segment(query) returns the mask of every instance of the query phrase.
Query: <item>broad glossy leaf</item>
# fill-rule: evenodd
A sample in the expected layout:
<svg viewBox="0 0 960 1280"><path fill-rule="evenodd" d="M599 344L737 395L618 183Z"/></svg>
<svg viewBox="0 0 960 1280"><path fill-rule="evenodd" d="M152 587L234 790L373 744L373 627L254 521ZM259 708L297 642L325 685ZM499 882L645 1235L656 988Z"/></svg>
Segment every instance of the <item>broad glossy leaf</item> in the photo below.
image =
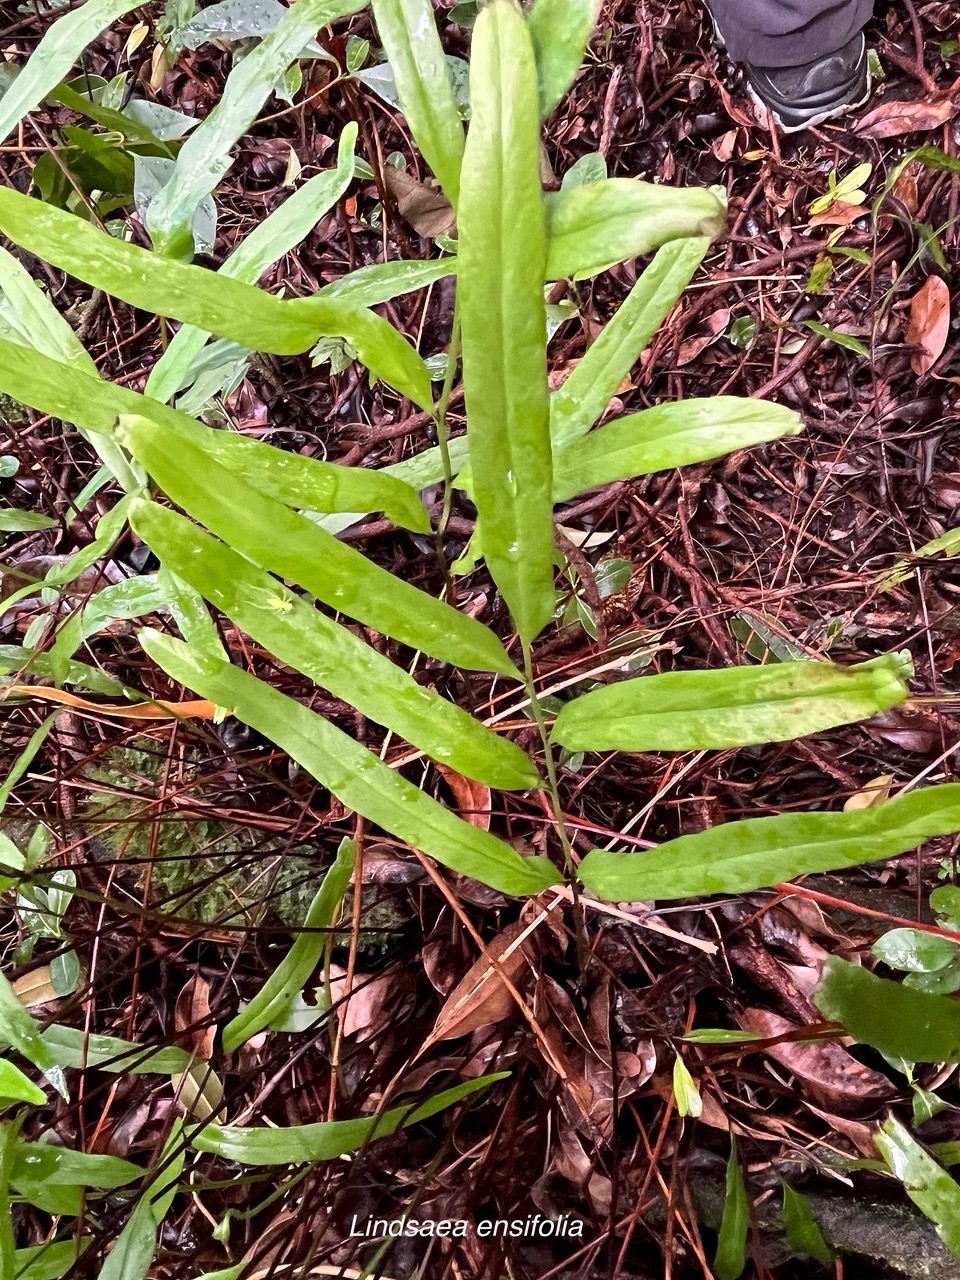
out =
<svg viewBox="0 0 960 1280"><path fill-rule="evenodd" d="M354 175L357 126L351 121L344 128L340 138L336 167L312 178L269 214L228 256L218 271L219 275L254 284L267 269L298 245L347 189ZM207 340L208 333L191 325L183 325L151 371L145 387L146 394L162 401L168 401L187 380L191 366ZM354 300L357 306L366 306L371 304Z"/></svg>
<svg viewBox="0 0 960 1280"><path fill-rule="evenodd" d="M317 611L278 581L183 518L153 504L140 503L132 514L132 526L161 559L268 651L380 725L389 727L426 753L467 776L500 788L526 789L537 786L540 780L528 757L518 746L483 726L468 713L415 681L412 677L349 630Z"/></svg>
<svg viewBox="0 0 960 1280"><path fill-rule="evenodd" d="M444 661L469 668L513 673L514 669L499 640L489 628L377 566L309 520L258 491L222 467L204 450L182 437L173 451L158 424L143 417L124 417L118 429L118 437L176 503L225 542L257 564L301 586L323 602L376 629Z"/></svg>
<svg viewBox="0 0 960 1280"><path fill-rule="evenodd" d="M570 87L583 60L586 46L599 15L600 0L537 0L529 14L529 26L536 57L540 119L546 119Z"/></svg>
<svg viewBox="0 0 960 1280"><path fill-rule="evenodd" d="M39 1105L46 1101L46 1095L14 1064L4 1059L0 1059L0 1099L22 1101Z"/></svg>
<svg viewBox="0 0 960 1280"><path fill-rule="evenodd" d="M746 1266L746 1249L749 1224L749 1200L735 1141L731 1133L731 1150L726 1171L724 1204L714 1264L714 1272L718 1280L737 1280Z"/></svg>
<svg viewBox="0 0 960 1280"><path fill-rule="evenodd" d="M551 435L555 451L581 436L598 420L694 274L711 243L708 238L695 236L672 241L660 248L617 311L558 390L550 397Z"/></svg>
<svg viewBox="0 0 960 1280"><path fill-rule="evenodd" d="M871 1045L887 1056L913 1062L960 1062L960 1002L947 996L929 994L883 978L837 957L829 957L824 963L821 980L813 995L814 1002L825 1018L838 1022L859 1042Z"/></svg>
<svg viewBox="0 0 960 1280"><path fill-rule="evenodd" d="M386 1136L427 1119L475 1093L509 1076L506 1071L476 1078L437 1094L418 1106L399 1106L378 1114L354 1119L275 1128L259 1128L210 1125L192 1138L191 1143L197 1150L208 1152L239 1163L263 1166L332 1160L357 1150L368 1142Z"/></svg>
<svg viewBox="0 0 960 1280"><path fill-rule="evenodd" d="M190 260L193 253L192 219L200 201L211 194L232 164L231 149L250 128L275 85L321 27L364 6L362 0L299 0L289 8L271 32L230 71L218 103L188 138L179 153L172 176L150 206L147 216L147 229L159 254Z"/></svg>
<svg viewBox="0 0 960 1280"><path fill-rule="evenodd" d="M955 962L960 953L960 949L951 939L916 929L899 928L887 932L874 943L871 949L878 958L891 968L909 973L920 974L936 973Z"/></svg>
<svg viewBox="0 0 960 1280"><path fill-rule="evenodd" d="M796 813L725 823L706 831L669 841L648 852L624 854L594 849L581 862L580 877L588 889L604 900L627 901L696 897L722 893L742 893L814 872L825 872L892 857L916 847L923 840L960 831L960 784L947 784L914 791L865 810Z"/></svg>
<svg viewBox="0 0 960 1280"><path fill-rule="evenodd" d="M725 225L725 203L713 190L662 186L626 178L613 178L545 195L549 240L546 279L585 279L617 263L644 254L676 238L688 236L714 238L722 233Z"/></svg>
<svg viewBox="0 0 960 1280"><path fill-rule="evenodd" d="M601 687L563 705L550 736L571 751L665 751L719 749L792 739L863 719L903 702L909 693L905 680L914 671L908 655L887 655L861 664L843 666L827 662L809 661L643 676Z"/></svg>
<svg viewBox="0 0 960 1280"><path fill-rule="evenodd" d="M335 923L357 859L355 841L344 839L340 845L335 861L325 874L321 886L308 908L303 927L286 955L247 1006L227 1024L222 1033L223 1045L226 1052L232 1052L258 1032L284 1018L292 1003L322 959L330 937L326 932Z"/></svg>
<svg viewBox="0 0 960 1280"><path fill-rule="evenodd" d="M896 1118L891 1116L883 1125L874 1140L892 1173L901 1181L909 1198L934 1225L939 1236L954 1258L960 1258L960 1186L914 1138Z"/></svg>
<svg viewBox="0 0 960 1280"><path fill-rule="evenodd" d="M792 1250L799 1256L808 1255L828 1267L836 1255L826 1241L819 1226L814 1218L807 1199L787 1184L783 1182L783 1216L786 1239Z"/></svg>
<svg viewBox="0 0 960 1280"><path fill-rule="evenodd" d="M24 68L0 99L0 143L4 140L20 120L39 105L44 99L68 74L86 47L115 20L138 6L127 0L87 0L84 4L58 19L49 29L34 50Z"/></svg>
<svg viewBox="0 0 960 1280"><path fill-rule="evenodd" d="M140 640L147 652L172 678L222 706L272 740L348 807L442 864L512 895L534 894L559 881L559 874L544 858L522 858L508 844L458 818L380 761L377 757L325 719L234 666L193 657L186 645L152 631L143 631Z"/></svg>
<svg viewBox="0 0 960 1280"><path fill-rule="evenodd" d="M89 284L142 309L182 321L240 343L249 349L291 355L308 350L320 336L345 337L366 366L426 410L432 406L429 374L413 347L386 321L372 312L340 300L319 297L283 300L247 284L206 269L166 259L115 238L86 221L4 187L0 189L0 230L18 245Z"/></svg>
<svg viewBox="0 0 960 1280"><path fill-rule="evenodd" d="M509 607L521 638L529 642L548 621L554 609L551 465L543 283L546 243L539 170L539 138L535 60L526 23L512 0L492 0L481 12L474 31L471 71L472 116L464 162L459 215L460 248L458 276L461 313L463 374L473 486L488 566Z"/></svg>
<svg viewBox="0 0 960 1280"><path fill-rule="evenodd" d="M437 31L433 7L429 0L372 0L372 8L378 31L391 67L403 112L420 151L454 208L458 205L461 167L464 154L464 132L450 82L446 59Z"/></svg>
<svg viewBox="0 0 960 1280"><path fill-rule="evenodd" d="M617 419L557 450L554 478L554 498L561 503L582 492L611 482L717 458L733 451L801 432L804 426L797 412L772 403L749 398L720 396L671 402Z"/></svg>
<svg viewBox="0 0 960 1280"><path fill-rule="evenodd" d="M92 1068L118 1074L178 1074L188 1069L191 1055L178 1048L145 1046L115 1037L87 1033L78 1029L55 1024L48 1027L42 1034L41 1039L56 1063L65 1068Z"/></svg>
<svg viewBox="0 0 960 1280"><path fill-rule="evenodd" d="M20 1001L7 978L0 973L0 1044L12 1047L41 1071L53 1087L66 1099L68 1095L62 1070L56 1058L42 1038L39 1027Z"/></svg>

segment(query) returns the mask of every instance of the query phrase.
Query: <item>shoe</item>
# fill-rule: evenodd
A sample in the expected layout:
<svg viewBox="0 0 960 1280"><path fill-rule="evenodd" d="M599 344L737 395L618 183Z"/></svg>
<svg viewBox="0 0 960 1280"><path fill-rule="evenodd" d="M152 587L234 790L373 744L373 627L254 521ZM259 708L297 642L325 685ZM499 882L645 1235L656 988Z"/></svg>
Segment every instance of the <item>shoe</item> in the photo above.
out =
<svg viewBox="0 0 960 1280"><path fill-rule="evenodd" d="M869 97L871 84L864 33L860 32L839 50L800 67L766 68L745 64L748 88L753 99L771 113L784 133L793 133L842 115L863 105Z"/></svg>

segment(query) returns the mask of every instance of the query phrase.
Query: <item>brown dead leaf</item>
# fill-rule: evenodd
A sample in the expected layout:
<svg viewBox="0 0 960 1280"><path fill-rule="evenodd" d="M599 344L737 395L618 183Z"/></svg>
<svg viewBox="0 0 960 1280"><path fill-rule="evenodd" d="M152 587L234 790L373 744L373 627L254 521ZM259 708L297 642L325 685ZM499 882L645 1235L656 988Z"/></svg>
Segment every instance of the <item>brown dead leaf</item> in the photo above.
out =
<svg viewBox="0 0 960 1280"><path fill-rule="evenodd" d="M762 1048L765 1054L786 1068L806 1084L823 1105L830 1107L886 1100L896 1095L896 1089L885 1076L863 1065L839 1044L829 1041L810 1043L786 1041ZM741 1027L766 1037L777 1037L801 1030L800 1025L764 1009L748 1007L736 1018Z"/></svg>
<svg viewBox="0 0 960 1280"><path fill-rule="evenodd" d="M859 218L865 216L868 211L865 205L859 204L851 204L841 201L834 201L828 208L809 217L809 227L830 226L847 227Z"/></svg>
<svg viewBox="0 0 960 1280"><path fill-rule="evenodd" d="M501 977L502 972L514 987L521 977L527 962L523 947L518 941L528 930L528 925L521 920L504 929L487 945L486 952L472 966L450 994L439 1014L428 1042L461 1037L476 1029L498 1022L509 1016L515 1005L513 996ZM497 961L497 969L490 961Z"/></svg>
<svg viewBox="0 0 960 1280"><path fill-rule="evenodd" d="M910 345L918 348L911 357L911 368L918 376L927 373L937 361L944 350L950 327L950 296L948 287L940 277L931 274L912 299L905 341Z"/></svg>
<svg viewBox="0 0 960 1280"><path fill-rule="evenodd" d="M55 1002L60 998L53 987L49 965L44 965L23 974L11 983L12 988L22 1004L28 1008L37 1007Z"/></svg>
<svg viewBox="0 0 960 1280"><path fill-rule="evenodd" d="M944 99L938 102L922 102L888 101L882 103L863 117L854 127L854 132L865 138L882 139L896 137L909 133L932 130L950 121L956 113L958 105Z"/></svg>
<svg viewBox="0 0 960 1280"><path fill-rule="evenodd" d="M843 806L843 811L859 810L873 807L883 803L889 798L891 787L894 781L894 774L881 774L866 784L863 788L856 792L847 799Z"/></svg>
<svg viewBox="0 0 960 1280"><path fill-rule="evenodd" d="M434 761L436 767L452 792L461 815L468 823L484 830L489 830L491 819L491 789L483 784L467 778L450 767Z"/></svg>
<svg viewBox="0 0 960 1280"><path fill-rule="evenodd" d="M175 1027L184 1048L201 1059L209 1059L212 1053L216 1029L209 1002L209 983L197 972L184 986L178 996L175 1008Z"/></svg>
<svg viewBox="0 0 960 1280"><path fill-rule="evenodd" d="M455 215L448 201L438 189L421 182L405 171L387 164L384 169L385 184L396 201L398 212L420 235L431 238L441 234L452 234L456 227Z"/></svg>
<svg viewBox="0 0 960 1280"><path fill-rule="evenodd" d="M729 308L722 308L708 315L699 325L695 334L686 338L680 343L675 362L678 366L686 365L698 357L706 347L716 341L728 329L731 314Z"/></svg>

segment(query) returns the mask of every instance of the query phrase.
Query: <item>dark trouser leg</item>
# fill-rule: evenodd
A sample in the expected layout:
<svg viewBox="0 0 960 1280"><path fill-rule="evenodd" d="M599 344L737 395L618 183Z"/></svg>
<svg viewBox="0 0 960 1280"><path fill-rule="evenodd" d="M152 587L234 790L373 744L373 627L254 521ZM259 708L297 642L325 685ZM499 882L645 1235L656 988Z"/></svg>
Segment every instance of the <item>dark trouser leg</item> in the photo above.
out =
<svg viewBox="0 0 960 1280"><path fill-rule="evenodd" d="M863 28L872 15L874 0L707 0L732 59L761 67L791 67L802 66L839 49Z"/></svg>

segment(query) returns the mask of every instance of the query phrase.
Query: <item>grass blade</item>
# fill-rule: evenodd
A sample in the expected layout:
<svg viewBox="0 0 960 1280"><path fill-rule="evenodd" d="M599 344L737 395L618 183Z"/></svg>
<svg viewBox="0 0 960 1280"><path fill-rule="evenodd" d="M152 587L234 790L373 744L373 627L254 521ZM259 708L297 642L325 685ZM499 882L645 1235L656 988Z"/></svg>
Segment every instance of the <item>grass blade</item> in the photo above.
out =
<svg viewBox="0 0 960 1280"><path fill-rule="evenodd" d="M327 720L232 665L196 658L186 645L148 629L141 633L141 643L148 654L170 677L202 694L269 738L351 809L442 864L511 895L535 894L561 879L551 864L543 858L523 858L506 843L460 819L403 778Z"/></svg>
<svg viewBox="0 0 960 1280"><path fill-rule="evenodd" d="M215 1154L238 1163L265 1166L336 1159L358 1149L367 1143L427 1119L490 1085L508 1077L509 1073L501 1072L473 1079L437 1094L418 1106L398 1106L375 1116L278 1128L258 1128L210 1125L191 1139L191 1145L198 1150Z"/></svg>
<svg viewBox="0 0 960 1280"><path fill-rule="evenodd" d="M356 857L356 844L345 838L340 844L335 861L325 874L321 885L308 909L303 926L287 954L247 1006L227 1024L222 1033L223 1046L226 1052L232 1052L258 1032L284 1017L295 997L299 994L322 958L329 939L326 932L335 922L354 869Z"/></svg>
<svg viewBox="0 0 960 1280"><path fill-rule="evenodd" d="M192 219L201 200L212 194L232 163L231 148L249 129L280 78L322 26L363 7L364 0L297 0L265 38L233 68L228 76L219 102L187 139L179 153L171 177L150 205L145 222L156 250L166 256L189 260L193 255Z"/></svg>
<svg viewBox="0 0 960 1280"><path fill-rule="evenodd" d="M551 735L554 741L571 751L666 751L718 749L793 739L866 718L903 702L909 693L905 678L914 672L908 655L886 655L861 664L846 666L816 661L796 661L756 667L733 667L702 671L672 672L621 681L595 690L565 704L558 715Z"/></svg>
<svg viewBox="0 0 960 1280"><path fill-rule="evenodd" d="M114 21L138 6L128 0L87 0L83 5L59 18L46 33L30 57L27 64L0 100L0 141L4 140L21 119L40 104L70 71L85 48Z"/></svg>
<svg viewBox="0 0 960 1280"><path fill-rule="evenodd" d="M881 977L837 957L829 957L824 964L820 982L812 999L825 1018L838 1022L859 1042L870 1045L889 1057L914 1062L960 1062L960 1002L946 996L930 994Z"/></svg>
<svg viewBox="0 0 960 1280"><path fill-rule="evenodd" d="M933 1224L944 1245L954 1257L960 1259L960 1186L914 1138L896 1118L890 1116L875 1136L874 1140L890 1170L902 1182L908 1197Z"/></svg>
<svg viewBox="0 0 960 1280"><path fill-rule="evenodd" d="M455 704L417 683L412 677L349 630L317 611L278 581L183 518L153 504L140 503L132 516L132 525L157 556L257 642L287 665L294 668L377 723L392 729L409 742L464 775L498 788L525 789L539 785L539 777L527 756L517 745L489 730Z"/></svg>
<svg viewBox="0 0 960 1280"><path fill-rule="evenodd" d="M704 236L673 240L661 248L636 282L627 297L562 385L551 397L551 432L555 451L585 434L600 417L701 263L710 243Z"/></svg>
<svg viewBox="0 0 960 1280"><path fill-rule="evenodd" d="M667 403L614 420L559 450L555 460L554 497L559 503L587 490L616 481L704 461L788 435L796 435L804 428L799 414L782 406L749 398L720 396Z"/></svg>
<svg viewBox="0 0 960 1280"><path fill-rule="evenodd" d="M403 112L419 149L454 209L459 201L460 172L464 154L464 131L448 75L446 60L437 31L433 7L429 0L372 0L373 14L395 81Z"/></svg>
<svg viewBox="0 0 960 1280"><path fill-rule="evenodd" d="M89 284L146 311L173 318L240 343L249 349L281 354L295 354L308 350L321 335L345 337L366 366L425 410L433 407L429 374L413 347L385 320L371 312L336 299L312 298L283 300L219 273L167 259L116 239L82 219L5 188L0 188L0 230L19 246Z"/></svg>
<svg viewBox="0 0 960 1280"><path fill-rule="evenodd" d="M645 254L674 239L687 236L714 238L722 233L725 225L725 201L712 190L704 188L672 188L625 178L607 179L548 194L545 198L549 239L546 279L585 279L624 260Z"/></svg>
<svg viewBox="0 0 960 1280"><path fill-rule="evenodd" d="M471 122L464 164L459 219L463 374L474 492L489 570L509 606L521 638L529 642L547 622L554 608L551 467L543 281L546 244L539 171L539 137L534 56L526 23L512 0L494 0L481 11L475 28L471 69Z"/></svg>
<svg viewBox="0 0 960 1280"><path fill-rule="evenodd" d="M537 0L529 14L529 29L535 52L538 76L539 113L542 121L548 117L570 87L582 63L587 43L596 24L600 9L600 0Z"/></svg>
<svg viewBox="0 0 960 1280"><path fill-rule="evenodd" d="M679 837L645 853L620 853L592 849L581 863L580 876L586 886L600 898L616 901L668 900L722 893L744 893L813 872L823 872L892 857L914 848L926 838L960 832L960 784L944 784L912 792L860 811L796 813L725 823L700 833Z"/></svg>
<svg viewBox="0 0 960 1280"><path fill-rule="evenodd" d="M340 542L310 520L252 488L212 459L207 451L181 437L174 452L159 423L143 417L123 417L117 436L178 505L229 545L259 565L303 587L324 603L414 648L456 665L511 674L516 670L491 629L373 564L356 550Z"/></svg>
<svg viewBox="0 0 960 1280"><path fill-rule="evenodd" d="M354 176L357 126L351 121L345 127L340 138L336 167L312 178L286 200L256 227L227 258L217 274L254 285L262 274L300 243L347 189ZM202 349L209 335L205 330L184 324L180 329L150 373L145 388L145 394L167 402L186 381L193 361ZM355 301L355 305L366 306L371 304Z"/></svg>

